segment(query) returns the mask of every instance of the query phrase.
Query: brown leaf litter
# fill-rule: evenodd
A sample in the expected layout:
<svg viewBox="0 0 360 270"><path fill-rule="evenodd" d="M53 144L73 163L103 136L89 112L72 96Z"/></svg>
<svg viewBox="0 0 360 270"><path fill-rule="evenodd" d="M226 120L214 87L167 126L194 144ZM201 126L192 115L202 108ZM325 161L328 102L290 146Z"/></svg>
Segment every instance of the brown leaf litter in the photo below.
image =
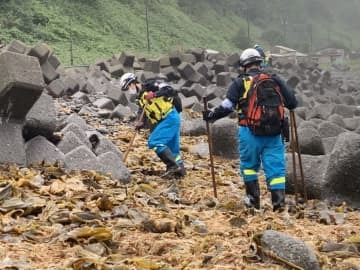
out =
<svg viewBox="0 0 360 270"><path fill-rule="evenodd" d="M126 163L132 173L132 183L125 185L92 171L68 173L55 165L42 164L29 168L2 165L0 169L0 228L2 233L0 237L0 269L187 269L291 269L270 255L267 259L260 258L255 251L254 236L267 229L277 230L301 239L314 250L323 269L360 269L360 213L345 205L329 208L329 212L324 214L319 206L324 202L311 201L305 206L289 207L289 211L274 214L271 210L270 195L263 180L261 186L262 211L254 213L245 208L242 201L244 189L237 172L238 162L214 157L218 198L214 198L208 159L191 154L190 150L193 145L206 141L206 137L182 137L182 151L188 175L179 182L159 178L165 167L152 151L147 149L146 142L147 131L143 131L136 138ZM126 149L134 130L123 124L111 127L111 138L124 153ZM291 205L293 196L288 196ZM170 194L178 196L176 201Z"/></svg>

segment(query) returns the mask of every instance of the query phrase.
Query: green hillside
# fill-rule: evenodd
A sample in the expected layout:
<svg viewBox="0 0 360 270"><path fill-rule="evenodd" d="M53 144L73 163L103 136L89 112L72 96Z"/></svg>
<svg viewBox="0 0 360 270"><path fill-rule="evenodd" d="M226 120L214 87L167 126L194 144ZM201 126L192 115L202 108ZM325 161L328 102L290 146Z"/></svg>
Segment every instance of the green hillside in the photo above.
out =
<svg viewBox="0 0 360 270"><path fill-rule="evenodd" d="M148 54L147 44L145 6L148 2L148 19L150 43L150 54L155 55L173 50L180 50L192 47L208 48L225 51L235 51L248 45L248 21L250 32L250 44L261 43L266 47L279 43L305 51L333 44L347 48L360 47L360 38L356 33L356 26L351 25L360 7L359 0L353 0L346 4L322 0L273 0L269 1L263 0L252 1L230 0L217 1L211 0L200 0L194 1L180 0L34 0L0 0L0 39L8 43L11 39L19 39L30 45L43 41L50 45L65 64L70 64L70 51L72 46L74 64L84 64L92 62L101 57L108 57L121 51ZM348 18L344 15L349 8L355 13ZM340 13L334 13L336 9Z"/></svg>

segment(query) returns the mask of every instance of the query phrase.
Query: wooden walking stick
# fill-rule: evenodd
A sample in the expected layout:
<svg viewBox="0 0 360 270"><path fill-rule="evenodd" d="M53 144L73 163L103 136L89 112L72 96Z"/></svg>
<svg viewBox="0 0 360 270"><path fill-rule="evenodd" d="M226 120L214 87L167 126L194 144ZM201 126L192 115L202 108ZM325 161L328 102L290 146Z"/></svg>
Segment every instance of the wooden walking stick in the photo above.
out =
<svg viewBox="0 0 360 270"><path fill-rule="evenodd" d="M301 181L302 185L303 194L305 203L307 202L307 195L304 177L302 162L301 155L301 151L298 139L298 136L296 123L294 111L290 111L290 118L291 130L292 150L293 170L295 190L295 198L296 206L298 201L297 192L297 186L296 167L295 152L297 152L299 165Z"/></svg>
<svg viewBox="0 0 360 270"><path fill-rule="evenodd" d="M210 122L206 121L206 125L208 141L209 151L210 160L211 170L212 180L214 195L215 198L217 198L217 190L216 185L214 168L212 150L212 140L210 128L209 123ZM204 106L204 110L207 111L208 109L207 98L205 95L203 98Z"/></svg>
<svg viewBox="0 0 360 270"><path fill-rule="evenodd" d="M297 178L296 167L295 148L295 137L293 123L293 115L291 110L290 113L290 123L291 141L291 146L292 158L293 176L294 186L295 200L295 204L297 207L298 201L298 193Z"/></svg>
<svg viewBox="0 0 360 270"><path fill-rule="evenodd" d="M128 147L125 153L123 158L123 162L125 162L130 151L134 142L136 136L138 132L138 130L135 130L135 131L131 139ZM141 113L136 122L136 123L140 123L138 122L141 121L144 115L145 111L145 105L144 108L143 108Z"/></svg>
<svg viewBox="0 0 360 270"><path fill-rule="evenodd" d="M307 194L306 189L304 176L302 162L301 155L301 151L299 142L298 137L296 121L295 116L294 110L289 113L292 115L293 121L294 132L296 141L296 145L297 149L299 166L301 179L302 184L303 194L305 202L307 202Z"/></svg>

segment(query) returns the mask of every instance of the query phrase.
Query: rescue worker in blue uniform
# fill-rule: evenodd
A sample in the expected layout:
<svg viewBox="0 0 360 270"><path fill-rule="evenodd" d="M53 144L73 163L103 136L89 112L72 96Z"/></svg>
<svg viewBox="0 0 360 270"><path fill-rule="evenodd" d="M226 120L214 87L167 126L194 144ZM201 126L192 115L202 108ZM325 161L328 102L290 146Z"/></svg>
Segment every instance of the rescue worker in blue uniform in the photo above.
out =
<svg viewBox="0 0 360 270"><path fill-rule="evenodd" d="M254 49L255 49L259 52L260 56L264 59L262 59L262 63L261 64L263 68L266 68L271 67L272 63L272 60L270 56L265 54L264 50L260 45L256 44L254 45Z"/></svg>
<svg viewBox="0 0 360 270"><path fill-rule="evenodd" d="M150 122L151 126L151 133L148 139L148 147L154 150L158 156L166 165L166 172L164 176L184 177L186 173L183 161L180 154L180 126L181 122L179 113L174 100L178 99L176 91L168 84L154 79L148 80L142 84L139 83L136 76L132 73L126 73L120 78L120 83L122 90L130 89L135 89L138 94L138 103L141 109L145 111L146 120ZM136 127L136 129L144 128L143 119L140 119L139 123Z"/></svg>
<svg viewBox="0 0 360 270"><path fill-rule="evenodd" d="M246 206L260 209L260 193L258 179L258 173L261 163L265 173L272 200L273 210L281 209L285 204L285 179L286 171L285 146L280 134L272 136L260 136L254 135L248 126L246 126L246 121L242 121L246 116L244 113L246 104L244 95L247 91L251 82L247 78L253 78L262 73L262 69L261 64L263 59L257 50L250 48L243 51L240 57L240 64L245 72L230 84L225 98L220 105L213 110L203 111L203 119L206 121L214 121L226 116L236 109L239 113L239 133L240 171L244 181L246 190ZM293 92L286 85L284 81L275 75L270 75L279 86L281 94L284 98L284 106L290 110L294 109L298 105Z"/></svg>

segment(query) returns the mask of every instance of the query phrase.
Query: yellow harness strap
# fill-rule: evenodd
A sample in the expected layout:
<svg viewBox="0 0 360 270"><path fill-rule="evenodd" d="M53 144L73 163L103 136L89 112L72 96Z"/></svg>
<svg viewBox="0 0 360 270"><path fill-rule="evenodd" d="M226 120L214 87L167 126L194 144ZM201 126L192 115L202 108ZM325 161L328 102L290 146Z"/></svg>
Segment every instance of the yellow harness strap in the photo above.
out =
<svg viewBox="0 0 360 270"><path fill-rule="evenodd" d="M251 87L252 81L253 78L250 76L245 77L243 79L243 83L245 90L243 96L241 97L245 99L246 98L247 98L248 93Z"/></svg>

